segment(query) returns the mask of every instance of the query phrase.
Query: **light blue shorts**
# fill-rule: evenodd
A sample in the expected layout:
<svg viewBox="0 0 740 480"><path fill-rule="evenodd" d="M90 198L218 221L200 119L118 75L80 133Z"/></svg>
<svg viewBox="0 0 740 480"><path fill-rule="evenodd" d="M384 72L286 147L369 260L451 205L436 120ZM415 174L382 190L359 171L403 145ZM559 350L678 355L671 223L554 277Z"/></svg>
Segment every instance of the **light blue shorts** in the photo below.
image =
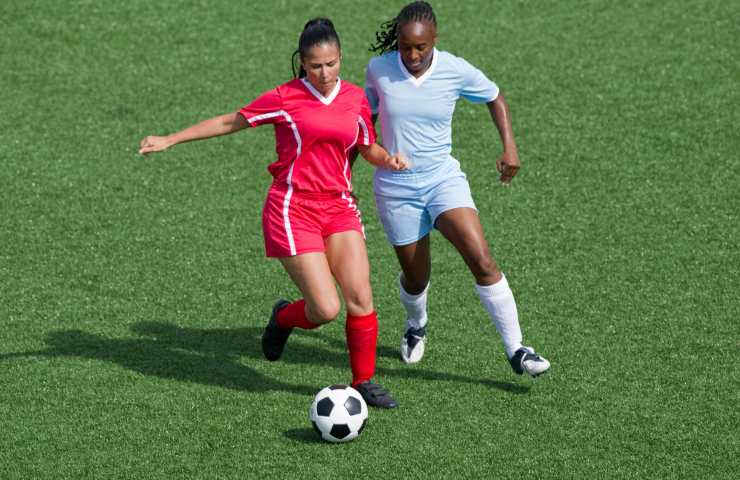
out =
<svg viewBox="0 0 740 480"><path fill-rule="evenodd" d="M444 212L456 208L467 207L477 211L465 174L458 170L457 174L444 178L437 182L408 194L401 196L387 196L376 192L375 196L378 213L386 235L390 243L395 246L407 245L415 242L427 235L435 226L436 219Z"/></svg>

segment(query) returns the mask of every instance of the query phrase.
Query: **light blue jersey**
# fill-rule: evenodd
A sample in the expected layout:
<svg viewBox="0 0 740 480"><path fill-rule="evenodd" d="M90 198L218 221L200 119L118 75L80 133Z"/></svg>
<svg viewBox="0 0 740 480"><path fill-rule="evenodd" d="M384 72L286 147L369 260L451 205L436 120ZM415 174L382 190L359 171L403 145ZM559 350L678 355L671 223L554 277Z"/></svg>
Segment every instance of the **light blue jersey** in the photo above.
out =
<svg viewBox="0 0 740 480"><path fill-rule="evenodd" d="M391 154L402 152L409 158L411 165L409 170L397 172L384 169L376 169L374 184L376 194L391 196L407 196L417 189L431 186L436 178L444 178L449 175L460 175L459 164L451 155L451 124L455 105L460 96L476 103L486 103L497 99L499 88L481 72L466 61L449 53L434 49L431 65L421 77L416 78L407 71L398 52L394 51L372 59L368 66L366 78L366 93L374 113L378 113L381 121L382 143Z"/></svg>

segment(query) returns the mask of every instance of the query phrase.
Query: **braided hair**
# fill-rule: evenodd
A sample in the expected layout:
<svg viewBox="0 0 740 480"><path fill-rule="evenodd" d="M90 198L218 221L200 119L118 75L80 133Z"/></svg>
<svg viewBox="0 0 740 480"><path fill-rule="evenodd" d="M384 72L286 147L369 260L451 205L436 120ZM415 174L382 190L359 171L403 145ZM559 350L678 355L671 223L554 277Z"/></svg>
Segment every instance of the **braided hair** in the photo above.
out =
<svg viewBox="0 0 740 480"><path fill-rule="evenodd" d="M376 32L376 43L371 45L369 50L382 55L387 52L398 50L398 31L399 27L412 21L423 22L428 22L437 27L436 17L430 4L425 1L415 1L404 6L396 17L380 25L381 30Z"/></svg>
<svg viewBox="0 0 740 480"><path fill-rule="evenodd" d="M335 44L341 51L341 46L339 37L331 20L327 18L315 18L308 21L305 25L299 39L298 49L296 49L291 58L291 65L294 78L303 78L307 75L301 63L302 60L307 56L310 49L317 45L326 43ZM300 57L298 62L295 61L297 56Z"/></svg>

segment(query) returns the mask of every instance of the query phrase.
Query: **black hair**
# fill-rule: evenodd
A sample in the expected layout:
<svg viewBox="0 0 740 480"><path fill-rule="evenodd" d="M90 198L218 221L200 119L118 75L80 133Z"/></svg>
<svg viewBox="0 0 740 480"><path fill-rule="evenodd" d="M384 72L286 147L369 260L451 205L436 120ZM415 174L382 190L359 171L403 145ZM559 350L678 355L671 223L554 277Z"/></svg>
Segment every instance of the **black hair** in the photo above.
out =
<svg viewBox="0 0 740 480"><path fill-rule="evenodd" d="M425 1L415 1L404 6L396 17L380 25L381 30L376 32L376 43L371 45L369 50L381 54L391 51L398 50L398 27L412 21L424 22L428 22L437 27L436 17L430 4Z"/></svg>
<svg viewBox="0 0 740 480"><path fill-rule="evenodd" d="M308 21L305 25L299 39L298 49L293 54L291 60L291 65L294 78L302 78L307 75L301 63L310 49L316 45L325 43L336 44L337 48L341 50L341 44L337 33L331 20L327 18L315 18ZM296 72L296 56L299 56L298 69Z"/></svg>

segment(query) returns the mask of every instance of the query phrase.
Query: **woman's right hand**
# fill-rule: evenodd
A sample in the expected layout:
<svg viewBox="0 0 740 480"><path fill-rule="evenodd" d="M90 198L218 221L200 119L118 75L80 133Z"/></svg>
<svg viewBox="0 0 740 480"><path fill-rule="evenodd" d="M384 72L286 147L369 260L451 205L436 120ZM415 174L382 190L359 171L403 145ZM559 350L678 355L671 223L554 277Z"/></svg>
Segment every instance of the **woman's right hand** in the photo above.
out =
<svg viewBox="0 0 740 480"><path fill-rule="evenodd" d="M172 145L168 138L164 136L146 136L140 143L140 147L138 153L144 155L149 153L154 152L164 151Z"/></svg>

